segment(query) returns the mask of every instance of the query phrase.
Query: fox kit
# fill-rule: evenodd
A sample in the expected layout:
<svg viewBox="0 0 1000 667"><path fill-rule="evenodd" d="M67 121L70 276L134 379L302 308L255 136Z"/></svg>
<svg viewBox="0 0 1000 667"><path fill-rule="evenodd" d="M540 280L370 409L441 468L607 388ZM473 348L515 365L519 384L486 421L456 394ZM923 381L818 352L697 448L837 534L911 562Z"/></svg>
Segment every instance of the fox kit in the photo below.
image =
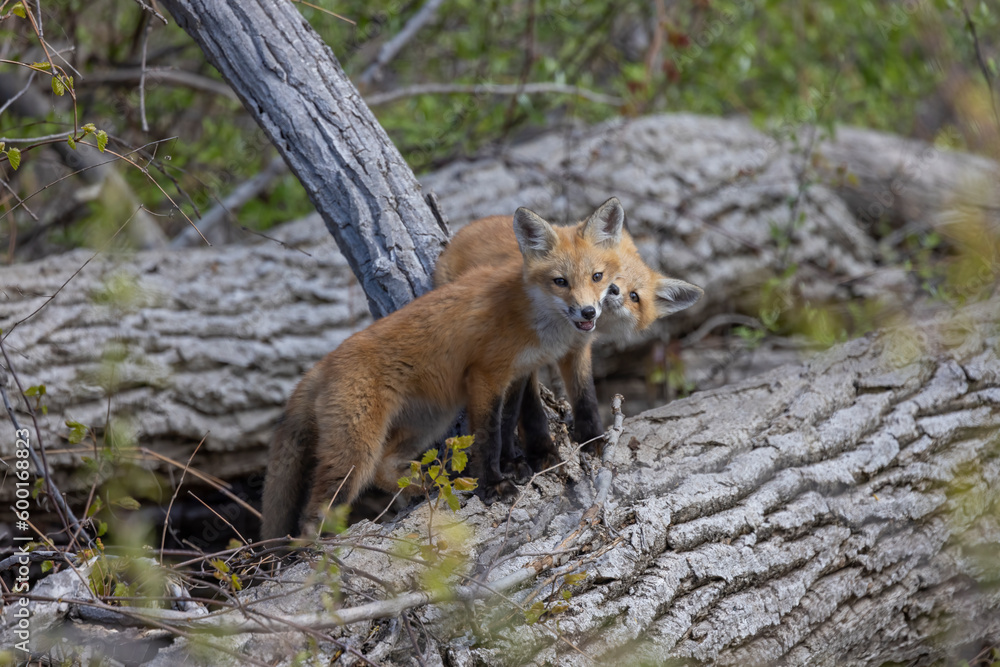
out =
<svg viewBox="0 0 1000 667"><path fill-rule="evenodd" d="M350 337L308 371L291 396L271 444L263 497L262 532L263 539L298 533L301 519L310 528L330 502L351 503L370 483L391 491L398 490L397 480L407 472L408 465L444 433L461 408L466 407L475 442L470 463L487 500L514 492L500 471L502 406L513 381L583 345L592 335L611 281L617 274L623 219L600 209L577 228L555 227L522 207L507 222L522 261L470 270L458 280L432 291Z"/></svg>
<svg viewBox="0 0 1000 667"><path fill-rule="evenodd" d="M625 231L618 252L621 268L604 301L604 310L598 329L600 335L618 339L627 339L649 327L655 320L693 305L704 293L699 287L660 274L644 264L629 234ZM454 236L439 258L435 271L435 285L442 285L483 266L502 266L520 261L509 216L492 216L469 223ZM504 424L504 456L506 464L517 455L513 442L519 411L529 465L536 471L552 463L554 451L534 376L511 392L510 401L520 400L519 405L505 405L505 414L514 418ZM559 361L559 368L573 405L574 419L574 438L581 443L591 441L603 434L591 371L591 337L571 348ZM600 208L613 210L624 219L624 212L618 199L612 197Z"/></svg>

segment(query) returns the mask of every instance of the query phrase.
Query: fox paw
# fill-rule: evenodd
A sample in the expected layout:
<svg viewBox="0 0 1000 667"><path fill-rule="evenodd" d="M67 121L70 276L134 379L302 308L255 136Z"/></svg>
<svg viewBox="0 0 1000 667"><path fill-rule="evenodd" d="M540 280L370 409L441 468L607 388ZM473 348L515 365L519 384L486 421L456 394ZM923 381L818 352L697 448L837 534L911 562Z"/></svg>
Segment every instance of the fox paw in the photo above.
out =
<svg viewBox="0 0 1000 667"><path fill-rule="evenodd" d="M534 472L540 472L549 468L561 462L558 452L554 449L538 452L528 457L527 461Z"/></svg>
<svg viewBox="0 0 1000 667"><path fill-rule="evenodd" d="M513 499L518 493L517 487L513 483L505 479L491 484L483 484L478 487L476 493L486 505L490 505L499 500L507 502Z"/></svg>
<svg viewBox="0 0 1000 667"><path fill-rule="evenodd" d="M517 485L523 485L529 480L533 473L532 467L528 462L526 458L522 455L512 460L505 462L502 467L502 471L505 477L511 478Z"/></svg>
<svg viewBox="0 0 1000 667"><path fill-rule="evenodd" d="M582 422L575 424L574 428L573 437L576 442L584 445L582 449L586 452L599 455L602 452L604 443L604 433L599 424L591 422Z"/></svg>

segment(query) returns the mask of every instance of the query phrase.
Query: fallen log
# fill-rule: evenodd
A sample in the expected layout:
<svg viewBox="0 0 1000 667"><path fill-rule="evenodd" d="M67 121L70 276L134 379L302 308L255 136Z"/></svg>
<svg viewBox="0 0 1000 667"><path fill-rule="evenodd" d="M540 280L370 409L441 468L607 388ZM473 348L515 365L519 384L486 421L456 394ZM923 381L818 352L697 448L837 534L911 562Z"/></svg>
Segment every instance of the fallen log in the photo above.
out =
<svg viewBox="0 0 1000 667"><path fill-rule="evenodd" d="M329 541L327 558L310 560L283 571L275 581L240 592L220 615L113 607L110 612L81 611L93 604L73 571L61 572L39 584L35 621L58 646L69 614L80 614L72 629L87 638L89 623L114 617L130 626L153 626L159 653L149 664L289 664L295 654L325 662L342 653L380 665L431 664L772 664L863 665L956 662L1000 642L1000 598L997 594L1000 493L993 482L1000 471L1000 304L995 300L958 311L927 312L895 328L838 346L803 364L786 366L740 383L692 396L628 419L614 432L604 463L583 458L564 436L559 440L566 466L533 479L512 507L468 498L454 517L442 505L432 523L426 502L386 526L362 522ZM440 561L400 546L427 544L432 536ZM340 581L338 602L329 596L333 580Z"/></svg>

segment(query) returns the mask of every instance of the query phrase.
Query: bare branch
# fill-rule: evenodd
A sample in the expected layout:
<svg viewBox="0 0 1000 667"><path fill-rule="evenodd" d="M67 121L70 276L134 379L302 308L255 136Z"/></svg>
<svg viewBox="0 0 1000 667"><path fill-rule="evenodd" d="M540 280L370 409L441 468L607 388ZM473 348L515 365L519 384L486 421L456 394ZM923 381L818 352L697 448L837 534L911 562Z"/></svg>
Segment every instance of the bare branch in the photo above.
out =
<svg viewBox="0 0 1000 667"><path fill-rule="evenodd" d="M364 70L359 79L361 85L366 86L381 79L381 69L394 59L403 48L435 14L444 0L428 0L417 13L409 20L400 32L381 47L374 61Z"/></svg>
<svg viewBox="0 0 1000 667"><path fill-rule="evenodd" d="M238 100L237 95L229 86L222 82L191 72L172 68L150 67L145 70L146 81L182 86L201 92L205 92L225 97L234 100ZM140 80L143 74L142 68L125 68L114 70L110 70L88 74L87 79L82 82L81 86L97 85L109 83L132 83Z"/></svg>
<svg viewBox="0 0 1000 667"><path fill-rule="evenodd" d="M170 244L171 248L188 247L201 244L219 228L222 222L231 216L240 208L267 188L273 181L287 172L287 165L282 157L276 156L261 172L238 186L215 206L202 216L197 227L187 226Z"/></svg>
<svg viewBox="0 0 1000 667"><path fill-rule="evenodd" d="M566 84L548 83L506 84L453 84L434 83L430 84L419 84L369 96L364 99L369 106L382 105L402 98L427 94L441 94L450 95L459 94L490 95L549 94L564 94L582 97L596 103L618 106L625 102L622 98L607 95L576 86Z"/></svg>

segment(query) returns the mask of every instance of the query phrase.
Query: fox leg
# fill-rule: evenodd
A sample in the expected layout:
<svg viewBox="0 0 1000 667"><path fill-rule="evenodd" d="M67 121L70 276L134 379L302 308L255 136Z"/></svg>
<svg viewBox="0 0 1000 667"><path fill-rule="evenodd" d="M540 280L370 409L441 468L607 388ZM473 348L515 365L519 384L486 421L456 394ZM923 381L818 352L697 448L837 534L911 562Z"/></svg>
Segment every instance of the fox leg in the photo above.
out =
<svg viewBox="0 0 1000 667"><path fill-rule="evenodd" d="M352 504L364 489L371 484L382 456L388 428L387 414L382 410L365 411L361 410L351 418L344 420L334 419L325 424L321 422L318 430L320 434L316 452L316 465L313 484L303 521L303 535L315 535L328 508L333 504Z"/></svg>
<svg viewBox="0 0 1000 667"><path fill-rule="evenodd" d="M501 469L504 475L512 477L517 484L522 484L528 481L532 473L531 467L526 459L523 450L517 446L517 430L524 393L531 378L520 378L511 385L505 397L502 411L501 424L502 449L501 460Z"/></svg>
<svg viewBox="0 0 1000 667"><path fill-rule="evenodd" d="M548 421L540 395L537 373L532 373L526 384L521 403L520 420L523 433L523 444L528 463L535 472L545 469L559 462L558 452L551 438Z"/></svg>
<svg viewBox="0 0 1000 667"><path fill-rule="evenodd" d="M473 374L468 381L468 410L470 425L475 435L474 469L478 474L478 492L483 500L488 504L500 499L510 499L516 491L516 487L503 476L500 467L501 454L503 449L502 436L502 425L504 393L498 394L492 390L488 377L480 377L480 374Z"/></svg>
<svg viewBox="0 0 1000 667"><path fill-rule="evenodd" d="M584 450L600 454L603 447L603 435L604 431L598 408L591 364L591 344L577 350L572 350L559 361L560 371L571 400L574 416L573 438L579 444L587 443Z"/></svg>

